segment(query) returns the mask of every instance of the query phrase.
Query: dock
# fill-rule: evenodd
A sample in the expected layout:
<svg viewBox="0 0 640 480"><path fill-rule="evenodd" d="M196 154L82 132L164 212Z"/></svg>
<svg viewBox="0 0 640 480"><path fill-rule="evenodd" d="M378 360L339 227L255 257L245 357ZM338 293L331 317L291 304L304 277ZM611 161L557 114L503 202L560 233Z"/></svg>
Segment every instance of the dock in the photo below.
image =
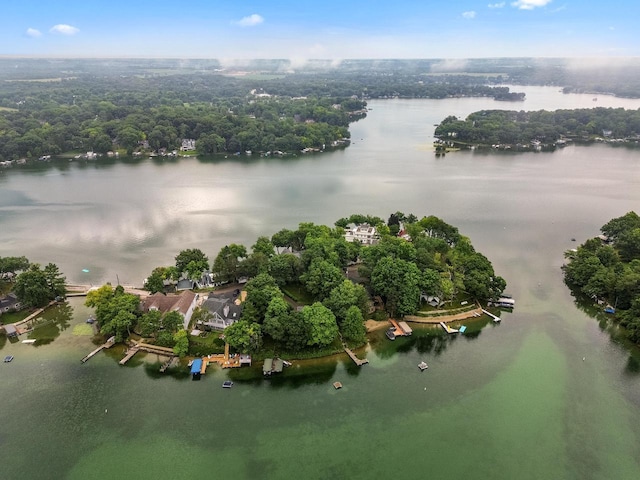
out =
<svg viewBox="0 0 640 480"><path fill-rule="evenodd" d="M98 347L87 355L82 359L81 358L81 363L85 363L87 361L95 355L104 349L108 349L109 348L115 344L115 336L111 336L105 343Z"/></svg>
<svg viewBox="0 0 640 480"><path fill-rule="evenodd" d="M393 329L393 333L394 337L404 336L408 336L412 335L412 330L406 322L402 321L399 322L394 319L389 318L389 322L391 323Z"/></svg>
<svg viewBox="0 0 640 480"><path fill-rule="evenodd" d="M165 362L161 365L160 370L159 368L160 373L164 373L167 369L171 367L176 363L177 363L177 357L173 356L174 357L171 357Z"/></svg>
<svg viewBox="0 0 640 480"><path fill-rule="evenodd" d="M360 359L356 356L354 352L345 346L344 349L347 354L353 361L357 366L361 366L365 364L369 364L368 359Z"/></svg>
<svg viewBox="0 0 640 480"><path fill-rule="evenodd" d="M174 357L175 355L173 349L149 344L141 343L134 343L127 351L125 357L121 360L119 362L120 365L124 365L140 351L168 357Z"/></svg>
<svg viewBox="0 0 640 480"><path fill-rule="evenodd" d="M501 318L497 316L486 310L482 309L482 312L487 315L491 317L495 323L500 322L501 320Z"/></svg>
<svg viewBox="0 0 640 480"><path fill-rule="evenodd" d="M459 331L459 330L448 326L448 325L443 322L439 322L439 325L444 329L446 333L451 334L458 333Z"/></svg>

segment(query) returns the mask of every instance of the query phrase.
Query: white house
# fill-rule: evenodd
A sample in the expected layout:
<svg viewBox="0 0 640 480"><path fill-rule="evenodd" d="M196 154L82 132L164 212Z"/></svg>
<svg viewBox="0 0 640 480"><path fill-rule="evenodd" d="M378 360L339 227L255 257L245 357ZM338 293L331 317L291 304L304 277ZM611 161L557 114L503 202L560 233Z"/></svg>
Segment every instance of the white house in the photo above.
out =
<svg viewBox="0 0 640 480"><path fill-rule="evenodd" d="M372 245L378 243L379 237L376 231L376 228L367 224L361 224L349 229L345 230L345 240L349 242L359 241L362 245Z"/></svg>

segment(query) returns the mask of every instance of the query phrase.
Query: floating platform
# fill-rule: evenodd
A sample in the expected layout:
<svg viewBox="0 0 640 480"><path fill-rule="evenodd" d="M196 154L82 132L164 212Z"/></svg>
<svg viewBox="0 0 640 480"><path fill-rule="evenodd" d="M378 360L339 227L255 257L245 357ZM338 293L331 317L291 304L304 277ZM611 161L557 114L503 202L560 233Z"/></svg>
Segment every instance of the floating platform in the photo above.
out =
<svg viewBox="0 0 640 480"><path fill-rule="evenodd" d="M428 366L424 361L419 364L418 363L418 368L422 371L428 369Z"/></svg>
<svg viewBox="0 0 640 480"><path fill-rule="evenodd" d="M341 389L343 385L342 386L341 382L335 382L334 381L333 386L337 391L337 389Z"/></svg>

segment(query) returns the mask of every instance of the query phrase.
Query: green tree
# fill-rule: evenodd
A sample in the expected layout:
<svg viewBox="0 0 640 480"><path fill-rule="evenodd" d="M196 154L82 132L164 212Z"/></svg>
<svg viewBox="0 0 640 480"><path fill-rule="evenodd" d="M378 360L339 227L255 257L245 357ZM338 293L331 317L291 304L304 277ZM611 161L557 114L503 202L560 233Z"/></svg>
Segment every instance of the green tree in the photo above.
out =
<svg viewBox="0 0 640 480"><path fill-rule="evenodd" d="M365 343L366 339L366 329L365 329L363 316L361 311L357 306L353 305L347 311L345 317L340 326L343 339L348 343L360 345Z"/></svg>
<svg viewBox="0 0 640 480"><path fill-rule="evenodd" d="M286 337L287 331L287 325L289 321L292 309L290 305L281 297L278 296L271 299L266 311L263 326L264 333L268 335L274 340L281 343Z"/></svg>
<svg viewBox="0 0 640 480"><path fill-rule="evenodd" d="M247 257L247 250L243 245L231 244L222 248L216 257L212 266L212 270L218 279L225 281L237 281L239 276L238 271L241 260Z"/></svg>
<svg viewBox="0 0 640 480"><path fill-rule="evenodd" d="M138 323L138 327L141 335L145 337L155 336L160 329L162 325L162 313L158 310L150 310L142 315Z"/></svg>
<svg viewBox="0 0 640 480"><path fill-rule="evenodd" d="M302 265L300 259L296 256L292 254L279 254L270 258L268 266L268 272L274 279L278 286L283 286L289 283L297 282L302 272Z"/></svg>
<svg viewBox="0 0 640 480"><path fill-rule="evenodd" d="M183 327L184 318L179 312L175 311L166 312L162 318L162 328L170 332L175 332Z"/></svg>
<svg viewBox="0 0 640 480"><path fill-rule="evenodd" d="M188 265L193 262L197 268L199 268L201 272L208 270L209 266L208 257L199 249L196 248L183 250L174 258L176 262L175 266L180 273L187 271Z"/></svg>
<svg viewBox="0 0 640 480"><path fill-rule="evenodd" d="M396 259L389 257L385 257L377 263L371 275L371 285L374 293L380 295L384 298L387 311L391 316L411 314L417 310L421 291L420 287L421 279L421 273L415 264L404 260Z"/></svg>
<svg viewBox="0 0 640 480"><path fill-rule="evenodd" d="M181 358L185 356L188 352L189 348L189 341L187 331L182 329L173 334L173 339L175 344L173 348L174 354L178 355Z"/></svg>
<svg viewBox="0 0 640 480"><path fill-rule="evenodd" d="M342 323L346 317L348 310L353 306L359 309L361 313L362 318L367 311L369 298L365 288L361 285L355 284L349 280L345 279L331 291L328 297L323 301L323 305L330 309L336 317L338 324Z"/></svg>
<svg viewBox="0 0 640 480"><path fill-rule="evenodd" d="M85 305L95 308L96 318L101 328L102 335L115 336L117 342L120 342L130 334L130 330L137 322L137 316L139 312L139 300L138 296L125 293L123 288L119 286L115 289L110 285L105 285L88 293L85 301Z"/></svg>
<svg viewBox="0 0 640 480"><path fill-rule="evenodd" d="M322 300L328 296L333 289L342 283L345 278L343 272L333 264L325 260L319 259L314 259L307 272L299 277L307 289L317 300Z"/></svg>
<svg viewBox="0 0 640 480"><path fill-rule="evenodd" d="M251 322L263 323L267 309L271 301L276 297L282 297L282 293L271 276L263 273L258 275L246 283L245 290L247 293L242 312L242 319Z"/></svg>
<svg viewBox="0 0 640 480"><path fill-rule="evenodd" d="M152 294L159 292L164 292L164 284L165 276L164 278L165 269L162 267L156 267L152 272L150 276L146 279L144 284L144 288Z"/></svg>
<svg viewBox="0 0 640 480"><path fill-rule="evenodd" d="M315 346L321 348L326 346L332 343L338 334L338 328L335 317L331 311L319 302L303 307L301 314L305 322L309 328L309 338L307 342L308 346Z"/></svg>
<svg viewBox="0 0 640 480"><path fill-rule="evenodd" d="M269 238L264 236L259 236L256 242L252 247L253 253L259 252L264 254L268 259L274 255L274 245Z"/></svg>
<svg viewBox="0 0 640 480"><path fill-rule="evenodd" d="M18 272L27 270L29 266L29 262L27 258L23 256L19 257L0 257L0 279L3 279L14 276Z"/></svg>
<svg viewBox="0 0 640 480"><path fill-rule="evenodd" d="M47 277L38 264L32 264L29 269L19 274L16 278L14 286L14 291L17 297L23 305L30 307L40 307L44 306L55 297L52 293L47 282Z"/></svg>
<svg viewBox="0 0 640 480"><path fill-rule="evenodd" d="M242 320L232 324L224 330L225 340L233 348L241 352L249 353L257 351L262 345L262 330L260 325L256 323L250 323L244 320Z"/></svg>

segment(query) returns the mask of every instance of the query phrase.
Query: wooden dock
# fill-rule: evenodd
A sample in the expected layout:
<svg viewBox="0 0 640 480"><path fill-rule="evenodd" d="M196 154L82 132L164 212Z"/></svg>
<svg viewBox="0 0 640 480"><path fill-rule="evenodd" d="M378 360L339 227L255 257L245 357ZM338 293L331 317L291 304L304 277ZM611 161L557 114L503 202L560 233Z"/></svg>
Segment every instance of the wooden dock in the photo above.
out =
<svg viewBox="0 0 640 480"><path fill-rule="evenodd" d="M440 322L439 325L449 334L459 333L459 330L448 326L448 325L443 322Z"/></svg>
<svg viewBox="0 0 640 480"><path fill-rule="evenodd" d="M486 310L482 309L482 312L487 315L491 317L495 323L500 322L501 320L501 318L493 314Z"/></svg>
<svg viewBox="0 0 640 480"><path fill-rule="evenodd" d="M85 363L87 361L92 357L101 351L106 348L108 349L109 348L115 344L115 337L112 336L103 344L91 352L82 359L81 358L81 363Z"/></svg>
<svg viewBox="0 0 640 480"><path fill-rule="evenodd" d="M357 366L361 366L365 364L369 364L368 359L359 359L355 354L355 353L345 346L344 349L345 351L348 355L354 362Z"/></svg>
<svg viewBox="0 0 640 480"><path fill-rule="evenodd" d="M161 365L160 370L159 368L160 373L164 373L167 369L171 367L176 363L178 357L172 356L165 362Z"/></svg>
<svg viewBox="0 0 640 480"><path fill-rule="evenodd" d="M171 358L175 356L173 349L149 344L142 343L138 343L131 346L127 351L125 357L121 360L119 362L120 365L124 365L140 351L144 351L150 353Z"/></svg>

